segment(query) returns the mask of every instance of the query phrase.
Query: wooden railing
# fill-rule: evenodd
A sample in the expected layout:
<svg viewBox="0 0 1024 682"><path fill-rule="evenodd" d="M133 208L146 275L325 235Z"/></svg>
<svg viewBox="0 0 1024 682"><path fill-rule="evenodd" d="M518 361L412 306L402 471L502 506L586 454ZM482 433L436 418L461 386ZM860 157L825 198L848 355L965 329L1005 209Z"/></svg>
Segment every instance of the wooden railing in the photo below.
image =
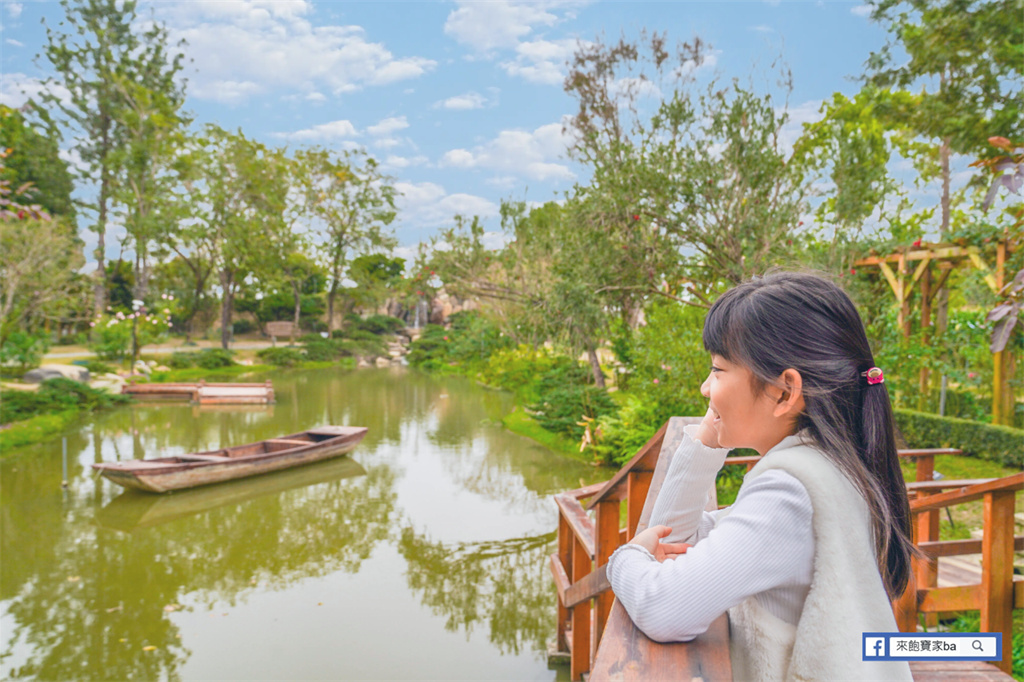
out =
<svg viewBox="0 0 1024 682"><path fill-rule="evenodd" d="M700 417L672 417L610 481L558 494L554 497L559 510L558 551L550 557L550 568L558 594L557 650L569 654L571 679L576 680L589 671L591 680L702 679L732 679L728 647L728 618L724 613L705 633L689 643L661 644L652 641L636 628L622 606L614 600L606 574L606 564L614 550L647 527L653 506L686 425L700 422ZM1015 607L1020 608L1023 585L1012 586L1012 550L1024 548L1024 538L1013 539L1013 494L1016 477L994 481L933 481L935 455L962 453L958 449L899 450L899 456L916 460L916 482L907 485L913 500L915 540L930 558L981 551L985 542L991 543L983 566L990 567L989 555L1002 557L1003 564L974 591L952 592L961 588L936 588L937 573L935 561L915 561L914 574L919 597L912 616L908 599L898 601L901 627L916 630L916 612L928 613L980 607L982 600L973 597L995 591L984 614L992 612L1005 589L1007 565ZM990 518L987 497L985 518L986 540L938 543L939 510L948 496L940 490L965 486L967 501L978 499L987 493L975 494L978 486L996 486L991 494L1009 494L1009 503L1001 498ZM988 628L1004 628L1004 607L996 618L983 616L982 631L1004 632L1004 652L1012 651L1010 630ZM728 457L724 465L752 468L761 457ZM625 527L619 528L623 500L626 504ZM708 509L717 508L715 492L712 488ZM1004 545L1008 536L1010 543L1009 555Z"/></svg>
<svg viewBox="0 0 1024 682"><path fill-rule="evenodd" d="M980 482L936 482L924 496L920 486L910 506L914 521L915 543L927 558L913 558L911 585L895 604L897 623L901 631L916 633L919 613L930 614L978 609L981 617L980 631L1003 633L1003 660L994 664L1004 672L1009 673L1012 665L1012 612L1014 608L1024 608L1024 578L1015 581L1013 571L1013 551L1024 551L1024 536L1013 536L1015 494L1024 489L1024 472L1007 477ZM953 505L979 500L983 500L983 538L979 540L938 541L934 540L919 541L918 533L929 528L927 515ZM933 578L938 557L980 553L982 557L982 577L980 584L936 587ZM943 485L953 490L933 492Z"/></svg>

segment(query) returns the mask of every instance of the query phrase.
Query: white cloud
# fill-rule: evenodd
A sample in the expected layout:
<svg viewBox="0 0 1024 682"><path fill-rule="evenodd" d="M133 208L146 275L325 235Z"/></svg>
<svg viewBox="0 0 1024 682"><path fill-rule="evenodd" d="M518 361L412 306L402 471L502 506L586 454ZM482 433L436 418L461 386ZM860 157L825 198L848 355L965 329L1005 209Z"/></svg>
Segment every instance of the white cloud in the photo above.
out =
<svg viewBox="0 0 1024 682"><path fill-rule="evenodd" d="M395 155L389 155L383 162L383 167L394 169L402 169L413 166L426 165L429 161L427 157L421 155L409 158Z"/></svg>
<svg viewBox="0 0 1024 682"><path fill-rule="evenodd" d="M436 61L420 57L397 57L382 44L369 41L364 30L358 26L314 26L305 18L312 6L303 0L224 0L216 2L181 2L157 5L160 18L170 27L172 40L185 39L188 44L189 55L194 61L196 72L189 75L191 91L196 97L238 103L251 95L274 88L286 88L304 92L326 90L336 95L369 86L382 85L419 76L435 67ZM220 88L228 84L226 95Z"/></svg>
<svg viewBox="0 0 1024 682"><path fill-rule="evenodd" d="M449 223L456 214L486 218L492 218L498 215L498 207L491 201L482 197L463 193L447 194L443 187L435 183L427 182L418 183L398 182L394 185L400 194L397 203L403 223L423 227L434 227Z"/></svg>
<svg viewBox="0 0 1024 682"><path fill-rule="evenodd" d="M409 127L409 125L405 116L391 117L383 119L374 125L370 126L366 129L368 133L374 136L386 136Z"/></svg>
<svg viewBox="0 0 1024 682"><path fill-rule="evenodd" d="M517 76L531 82L552 85L559 85L564 81L567 64L577 48L578 41L574 39L563 39L555 41L541 40L520 43L516 48L516 59L502 62L501 67L511 76Z"/></svg>
<svg viewBox="0 0 1024 682"><path fill-rule="evenodd" d="M21 42L17 40L9 38L5 40L5 43L11 45L15 47L24 47L24 43Z"/></svg>
<svg viewBox="0 0 1024 682"><path fill-rule="evenodd" d="M873 8L869 5L863 4L852 7L850 11L854 15L862 17L866 17L870 16Z"/></svg>
<svg viewBox="0 0 1024 682"><path fill-rule="evenodd" d="M20 108L30 99L35 98L48 91L57 96L61 102L66 103L70 102L70 91L58 84L47 86L40 79L28 76L22 73L4 73L0 81L0 103L15 109Z"/></svg>
<svg viewBox="0 0 1024 682"><path fill-rule="evenodd" d="M314 91L306 95L305 98L307 101L318 102L322 102L327 100L327 97L322 93Z"/></svg>
<svg viewBox="0 0 1024 682"><path fill-rule="evenodd" d="M531 132L520 130L508 130L500 132L496 138L471 150L463 149L450 150L443 155L439 165L466 169L479 168L500 171L504 176L513 175L541 181L573 179L574 175L566 165L558 162L563 156L567 147L567 138L563 136L561 123L552 123L540 127Z"/></svg>
<svg viewBox="0 0 1024 682"><path fill-rule="evenodd" d="M451 110L467 110L483 108L487 104L487 99L478 93L474 92L463 93L438 102L434 104L434 108L441 108Z"/></svg>
<svg viewBox="0 0 1024 682"><path fill-rule="evenodd" d="M554 26L560 18L547 10L568 3L550 2L519 2L512 0L496 0L491 2L459 2L459 7L450 13L444 27L445 33L461 43L469 46L480 52L487 52L501 48L512 48L539 26Z"/></svg>
<svg viewBox="0 0 1024 682"><path fill-rule="evenodd" d="M18 2L5 2L4 5L6 8L9 15L13 19L17 19L21 15L23 8L23 4Z"/></svg>
<svg viewBox="0 0 1024 682"><path fill-rule="evenodd" d="M235 81L231 80L213 81L206 81L200 80L190 88L190 93L201 99L206 99L227 104L236 104L244 101L253 95L263 93L266 89L255 81Z"/></svg>
<svg viewBox="0 0 1024 682"><path fill-rule="evenodd" d="M331 122L317 125L310 128L289 133L275 133L276 136L300 141L313 140L332 140L356 137L360 134L349 120L338 120Z"/></svg>
<svg viewBox="0 0 1024 682"><path fill-rule="evenodd" d="M764 33L771 33L775 32L775 29L767 25L758 25L749 27L752 31Z"/></svg>

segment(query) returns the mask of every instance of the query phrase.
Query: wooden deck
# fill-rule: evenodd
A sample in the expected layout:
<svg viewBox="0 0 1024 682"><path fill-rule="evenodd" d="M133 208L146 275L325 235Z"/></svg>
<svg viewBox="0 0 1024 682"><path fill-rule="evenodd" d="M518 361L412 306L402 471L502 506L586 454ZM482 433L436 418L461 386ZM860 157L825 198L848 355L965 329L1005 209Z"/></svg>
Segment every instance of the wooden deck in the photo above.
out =
<svg viewBox="0 0 1024 682"><path fill-rule="evenodd" d="M570 659L570 676L574 681L586 675L589 680L657 680L661 679L728 680L732 677L728 646L728 617L724 613L705 634L688 643L657 644L637 629L611 592L605 566L613 550L647 527L652 508L685 425L701 418L671 418L609 482L565 492L554 497L559 510L558 552L550 557L550 568L558 594L557 653ZM1013 553L1024 551L1024 536L1014 537L1014 498L1024 487L1024 473L1001 479L933 481L934 455L961 453L955 449L901 450L899 456L916 461L916 482L908 484L915 542L925 558L914 558L911 586L893 606L901 632L918 631L918 613L930 628L942 615L972 610L981 612L981 632L1003 632L1004 658L994 664L973 662L918 662L910 664L915 680L930 682L950 680L1011 681L1012 611L1024 607L1024 576L1013 576ZM939 541L939 512L944 507L974 500L983 500L985 537L974 540ZM725 465L753 467L760 457L728 457ZM619 528L620 504L626 502L626 528Z"/></svg>
<svg viewBox="0 0 1024 682"><path fill-rule="evenodd" d="M196 383L162 383L126 384L122 389L122 393L132 395L139 399L154 400L185 400L202 406L217 405L266 405L274 402L274 391L270 380L263 383L207 383L203 381Z"/></svg>

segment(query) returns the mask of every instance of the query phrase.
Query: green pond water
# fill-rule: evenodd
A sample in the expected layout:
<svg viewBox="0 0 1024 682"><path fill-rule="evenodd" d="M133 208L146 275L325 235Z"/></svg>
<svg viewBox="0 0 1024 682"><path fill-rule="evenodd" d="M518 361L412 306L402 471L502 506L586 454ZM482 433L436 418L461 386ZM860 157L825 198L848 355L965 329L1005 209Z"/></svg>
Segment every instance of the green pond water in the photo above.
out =
<svg viewBox="0 0 1024 682"><path fill-rule="evenodd" d="M567 678L566 668L548 668L545 644L555 635L555 595L545 559L554 550L557 513L550 495L607 477L611 474L560 456L501 427L500 418L512 408L510 397L459 378L440 378L403 370L342 370L292 371L272 376L278 403L270 408L201 408L176 403L143 403L85 417L76 427L46 443L4 453L0 478L0 679L99 680L506 679L547 680ZM242 481L164 495L129 492L93 474L92 462L172 455L276 437L326 423L369 427L367 438L347 457Z"/></svg>

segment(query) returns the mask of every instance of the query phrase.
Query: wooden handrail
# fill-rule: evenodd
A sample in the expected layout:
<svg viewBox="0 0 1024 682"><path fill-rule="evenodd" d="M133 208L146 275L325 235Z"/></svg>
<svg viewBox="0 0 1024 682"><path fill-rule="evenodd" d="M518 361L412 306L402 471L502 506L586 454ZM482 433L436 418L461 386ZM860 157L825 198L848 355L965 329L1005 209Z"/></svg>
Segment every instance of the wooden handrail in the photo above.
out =
<svg viewBox="0 0 1024 682"><path fill-rule="evenodd" d="M910 501L910 511L915 513L939 509L953 505L977 500L982 498L987 493L1003 491L1019 491L1024 490L1024 471L1007 477L989 480L983 483L972 485Z"/></svg>
<svg viewBox="0 0 1024 682"><path fill-rule="evenodd" d="M610 480L605 483L599 493L591 500L586 509L591 510L600 502L610 499L622 499L622 487L626 482L626 478L630 472L654 471L657 457L660 451L669 422L667 421Z"/></svg>
<svg viewBox="0 0 1024 682"><path fill-rule="evenodd" d="M575 537L583 546L590 557L594 557L594 536L592 523L582 507L575 498L560 494L554 496L555 501L559 508L561 514L568 524Z"/></svg>

